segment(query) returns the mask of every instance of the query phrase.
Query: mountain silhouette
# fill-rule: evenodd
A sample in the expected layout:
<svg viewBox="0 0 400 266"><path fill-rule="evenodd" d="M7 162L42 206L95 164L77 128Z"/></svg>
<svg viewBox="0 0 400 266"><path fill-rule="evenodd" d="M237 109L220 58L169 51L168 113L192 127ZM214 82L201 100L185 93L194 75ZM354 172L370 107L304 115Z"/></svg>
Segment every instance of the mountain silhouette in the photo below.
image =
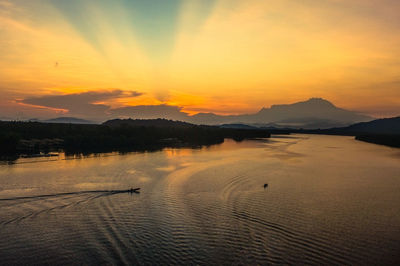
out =
<svg viewBox="0 0 400 266"><path fill-rule="evenodd" d="M196 125L185 122L162 119L158 118L160 119L116 119L108 120L102 124L111 127L131 126L136 127L144 127L165 128L191 128L196 126Z"/></svg>
<svg viewBox="0 0 400 266"><path fill-rule="evenodd" d="M400 147L400 115L399 117L387 118L374 120L369 122L357 123L346 127L326 129L324 130L314 130L305 133L329 134L342 135L350 135L354 136L358 140L378 144L394 147Z"/></svg>
<svg viewBox="0 0 400 266"><path fill-rule="evenodd" d="M358 122L370 121L372 118L355 112L342 109L337 107L327 100L320 98L312 98L306 101L291 104L273 105L269 108L263 108L258 112L254 114L239 115L233 116L221 116L211 113L200 113L190 117L190 122L198 124L230 124L234 123L249 124L256 124L259 126L267 125L272 123L279 126L297 128L329 128L349 125Z"/></svg>
<svg viewBox="0 0 400 266"><path fill-rule="evenodd" d="M55 118L46 120L42 120L39 122L50 123L65 123L70 124L68 123L75 124L91 124L95 123L95 122L83 119L72 117L57 117L59 118Z"/></svg>
<svg viewBox="0 0 400 266"><path fill-rule="evenodd" d="M107 115L99 115L98 119L85 120L73 117L64 117L41 121L41 122L60 123L77 123L86 124L118 118L147 119L155 119L160 118L170 120L176 120L189 123L201 125L217 125L238 124L266 128L270 127L279 128L284 128L323 129L348 126L358 122L365 122L373 119L371 117L337 107L327 100L320 98L312 98L305 101L288 104L273 105L269 108L262 108L258 113L238 115L219 115L212 113L200 113L191 116L184 112L181 107L166 105L150 105L128 106L109 110Z"/></svg>
<svg viewBox="0 0 400 266"><path fill-rule="evenodd" d="M321 131L323 133L330 133L348 135L372 134L379 135L400 135L400 116L398 117L379 119L368 122L357 123L346 127L338 128L334 128Z"/></svg>

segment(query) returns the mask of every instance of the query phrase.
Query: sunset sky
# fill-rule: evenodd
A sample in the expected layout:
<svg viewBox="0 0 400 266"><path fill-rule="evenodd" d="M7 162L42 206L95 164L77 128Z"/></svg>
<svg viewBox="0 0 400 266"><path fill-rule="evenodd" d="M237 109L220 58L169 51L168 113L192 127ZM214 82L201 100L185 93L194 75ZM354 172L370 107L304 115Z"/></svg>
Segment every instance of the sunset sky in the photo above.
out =
<svg viewBox="0 0 400 266"><path fill-rule="evenodd" d="M140 105L170 105L190 114L201 112L213 112L219 114L234 114L253 113L272 104L292 103L314 97L322 97L341 107L379 117L400 115L400 1L394 0L203 0L0 0L0 117L53 117L68 115L92 117L112 109Z"/></svg>

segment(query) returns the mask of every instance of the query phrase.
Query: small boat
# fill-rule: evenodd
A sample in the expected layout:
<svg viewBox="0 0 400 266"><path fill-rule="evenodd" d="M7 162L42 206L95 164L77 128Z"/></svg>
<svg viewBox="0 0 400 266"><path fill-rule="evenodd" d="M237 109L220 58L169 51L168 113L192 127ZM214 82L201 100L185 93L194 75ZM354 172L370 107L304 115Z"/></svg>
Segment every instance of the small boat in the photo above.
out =
<svg viewBox="0 0 400 266"><path fill-rule="evenodd" d="M141 188L132 188L128 190L128 192L133 193L138 193L140 189Z"/></svg>

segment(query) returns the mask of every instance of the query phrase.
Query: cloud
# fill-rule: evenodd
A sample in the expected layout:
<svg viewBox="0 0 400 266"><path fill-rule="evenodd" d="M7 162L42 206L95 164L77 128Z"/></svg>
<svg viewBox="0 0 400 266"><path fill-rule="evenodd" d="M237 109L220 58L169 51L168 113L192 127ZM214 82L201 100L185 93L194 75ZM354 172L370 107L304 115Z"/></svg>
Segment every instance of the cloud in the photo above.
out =
<svg viewBox="0 0 400 266"><path fill-rule="evenodd" d="M102 121L118 117L125 118L151 119L162 118L166 118L176 120L188 120L188 114L182 111L182 107L168 105L164 104L158 105L146 105L128 106L113 108L107 103L116 99L138 97L142 95L142 93L135 91L125 91L117 89L116 90L106 91L95 91L61 95L52 95L37 97L26 98L22 100L17 100L17 103L24 105L29 105L42 108L63 110L67 110L68 116L76 116L81 118L85 118L97 121Z"/></svg>
<svg viewBox="0 0 400 266"><path fill-rule="evenodd" d="M59 95L53 95L37 97L27 98L16 101L19 103L49 108L68 110L69 115L77 115L102 119L107 116L107 114L111 107L109 105L102 103L107 101L120 98L135 97L141 96L142 93L134 91L125 91L117 89L116 90L106 91L95 91L71 94Z"/></svg>

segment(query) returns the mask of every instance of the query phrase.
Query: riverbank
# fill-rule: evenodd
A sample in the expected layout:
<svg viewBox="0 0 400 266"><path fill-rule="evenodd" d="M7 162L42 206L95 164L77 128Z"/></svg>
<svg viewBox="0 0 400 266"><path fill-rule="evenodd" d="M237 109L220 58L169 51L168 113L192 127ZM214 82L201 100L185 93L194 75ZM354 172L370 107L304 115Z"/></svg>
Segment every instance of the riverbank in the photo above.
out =
<svg viewBox="0 0 400 266"><path fill-rule="evenodd" d="M371 143L388 146L400 148L400 135L359 135L354 137L356 138L354 139L358 140Z"/></svg>
<svg viewBox="0 0 400 266"><path fill-rule="evenodd" d="M5 157L17 157L24 154L46 154L57 151L63 151L68 154L85 153L98 153L119 151L124 152L132 151L157 150L169 147L173 148L182 147L199 147L223 143L224 139L228 138L237 141L252 138L268 138L271 134L266 130L232 129L198 125L162 119L148 120L132 120L112 120L101 125L85 124L62 124L31 122L0 122L0 156Z"/></svg>

